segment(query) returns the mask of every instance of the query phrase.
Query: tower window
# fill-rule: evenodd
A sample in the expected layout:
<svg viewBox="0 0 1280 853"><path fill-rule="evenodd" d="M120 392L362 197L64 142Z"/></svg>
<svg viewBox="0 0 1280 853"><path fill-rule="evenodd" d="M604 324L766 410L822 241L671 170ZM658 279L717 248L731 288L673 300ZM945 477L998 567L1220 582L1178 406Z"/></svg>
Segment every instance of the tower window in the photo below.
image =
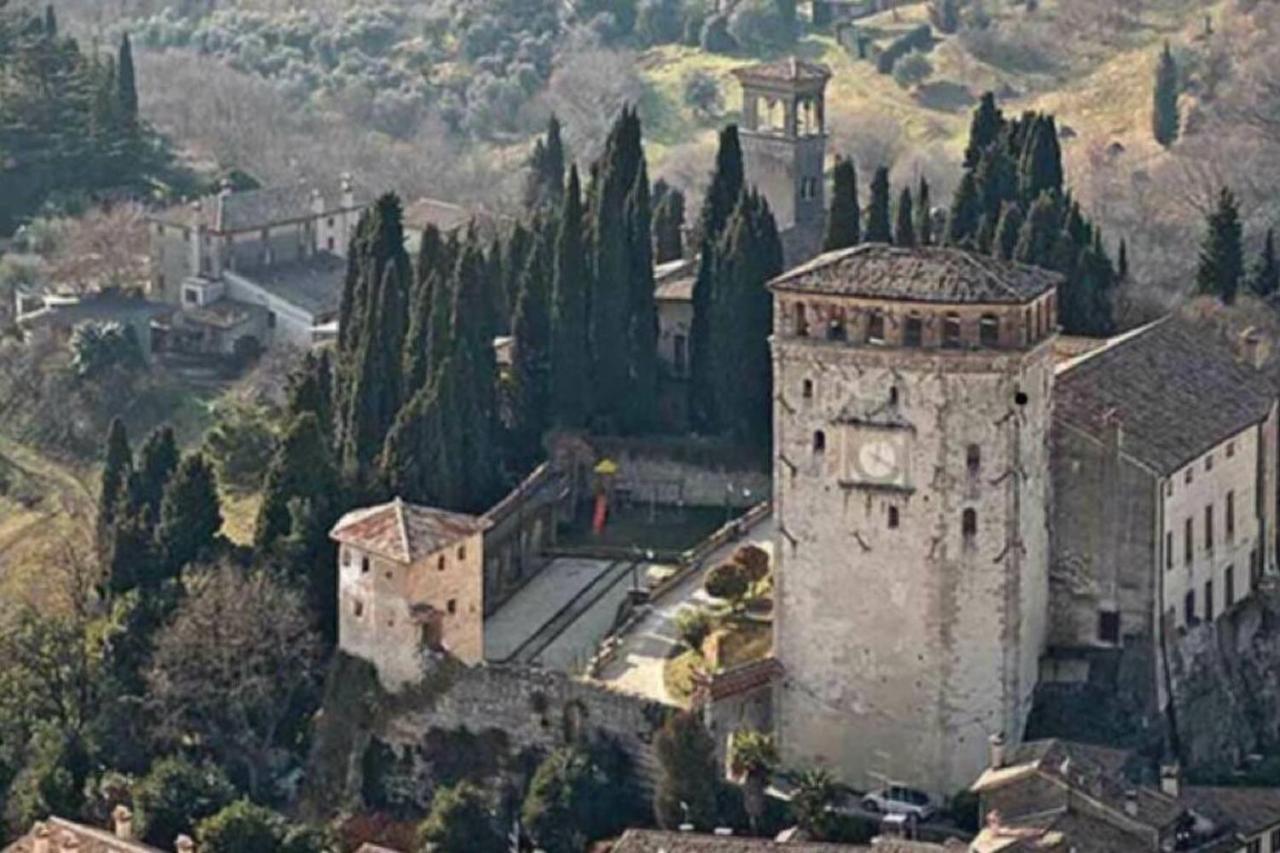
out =
<svg viewBox="0 0 1280 853"><path fill-rule="evenodd" d="M814 454L820 454L824 452L826 448L826 439L825 432L821 430L814 431L812 445Z"/></svg>
<svg viewBox="0 0 1280 853"><path fill-rule="evenodd" d="M961 325L959 316L955 314L947 314L944 320L943 337L942 344L944 348L959 348L962 344Z"/></svg>
<svg viewBox="0 0 1280 853"><path fill-rule="evenodd" d="M995 347L999 345L999 320L996 315L986 314L981 317L979 326L980 334L980 343L985 347Z"/></svg>
<svg viewBox="0 0 1280 853"><path fill-rule="evenodd" d="M457 557L460 562L466 559L466 549L465 545L460 545L457 550Z"/></svg>
<svg viewBox="0 0 1280 853"><path fill-rule="evenodd" d="M456 599L449 599L447 603L447 610L450 615L456 614L457 610L457 604Z"/></svg>
<svg viewBox="0 0 1280 853"><path fill-rule="evenodd" d="M805 379L802 384L802 395L804 399L812 399L814 394L814 385L813 381L809 379Z"/></svg>
<svg viewBox="0 0 1280 853"><path fill-rule="evenodd" d="M845 314L843 309L837 309L831 313L828 324L827 333L828 340L839 341L847 340L846 321Z"/></svg>
<svg viewBox="0 0 1280 853"><path fill-rule="evenodd" d="M919 316L912 315L907 317L904 324L903 341L904 346L911 347L918 347L922 346L923 338L923 322Z"/></svg>
<svg viewBox="0 0 1280 853"><path fill-rule="evenodd" d="M899 526L900 520L898 507L893 506L888 507L887 521L889 529L897 529Z"/></svg>
<svg viewBox="0 0 1280 853"><path fill-rule="evenodd" d="M1184 562L1189 566L1193 561L1193 520L1189 517L1185 520L1184 527Z"/></svg>
<svg viewBox="0 0 1280 853"><path fill-rule="evenodd" d="M1111 643L1118 643L1120 634L1120 614L1115 611L1104 610L1099 612L1099 629L1098 634L1100 642Z"/></svg>
<svg viewBox="0 0 1280 853"><path fill-rule="evenodd" d="M966 450L966 468L970 477L975 476L979 473L981 462L981 454L980 447L976 444L969 444Z"/></svg>
<svg viewBox="0 0 1280 853"><path fill-rule="evenodd" d="M976 510L972 508L968 508L963 511L962 518L962 533L965 539L969 540L975 537L977 532L977 515Z"/></svg>
<svg viewBox="0 0 1280 853"><path fill-rule="evenodd" d="M1228 608L1234 605L1235 601L1234 567L1229 565L1225 568L1224 577L1224 608Z"/></svg>
<svg viewBox="0 0 1280 853"><path fill-rule="evenodd" d="M869 314L868 323L868 340L872 343L884 343L885 337L885 321L883 313L879 311L873 311Z"/></svg>
<svg viewBox="0 0 1280 853"><path fill-rule="evenodd" d="M1196 618L1195 591L1191 590L1186 593L1184 600L1184 620L1189 625L1194 623Z"/></svg>
<svg viewBox="0 0 1280 853"><path fill-rule="evenodd" d="M1228 491L1226 495L1225 518L1225 534L1228 541L1233 541L1235 532L1234 491Z"/></svg>
<svg viewBox="0 0 1280 853"><path fill-rule="evenodd" d="M341 552L342 556L342 565L347 568L351 563L351 552L349 548L343 547Z"/></svg>
<svg viewBox="0 0 1280 853"><path fill-rule="evenodd" d="M370 561L367 556L362 558L361 563L361 570L362 574L367 574L370 570Z"/></svg>
<svg viewBox="0 0 1280 853"><path fill-rule="evenodd" d="M1205 582L1204 590L1205 610L1205 621L1212 621L1214 617L1214 596L1213 581L1211 580Z"/></svg>
<svg viewBox="0 0 1280 853"><path fill-rule="evenodd" d="M1026 405L1029 401L1029 397L1025 391L1019 390L1015 392L1014 399L1015 404L1021 407Z"/></svg>
<svg viewBox="0 0 1280 853"><path fill-rule="evenodd" d="M437 567L438 571L445 571L445 559L444 555L438 556Z"/></svg>
<svg viewBox="0 0 1280 853"><path fill-rule="evenodd" d="M1173 563L1173 535L1172 531L1166 531L1165 536L1165 566L1166 570L1172 569Z"/></svg>
<svg viewBox="0 0 1280 853"><path fill-rule="evenodd" d="M363 602L359 600L353 600L353 614L356 618L360 618L363 614Z"/></svg>
<svg viewBox="0 0 1280 853"><path fill-rule="evenodd" d="M799 337L807 337L809 333L805 304L798 302L795 306L795 334Z"/></svg>
<svg viewBox="0 0 1280 853"><path fill-rule="evenodd" d="M1212 504L1205 507L1204 514L1205 546L1205 551L1212 551L1214 543L1214 513Z"/></svg>
<svg viewBox="0 0 1280 853"><path fill-rule="evenodd" d="M889 392L889 401L890 405L897 405L900 399L899 388L895 385L890 387Z"/></svg>

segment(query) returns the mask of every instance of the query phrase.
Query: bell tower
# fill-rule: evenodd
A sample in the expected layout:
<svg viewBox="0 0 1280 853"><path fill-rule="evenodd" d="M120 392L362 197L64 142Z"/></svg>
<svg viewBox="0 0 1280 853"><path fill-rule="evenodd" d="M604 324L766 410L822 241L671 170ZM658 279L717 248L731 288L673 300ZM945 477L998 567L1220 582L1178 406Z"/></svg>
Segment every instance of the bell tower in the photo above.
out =
<svg viewBox="0 0 1280 853"><path fill-rule="evenodd" d="M1037 679L1048 619L1048 552L1049 448L1058 275L950 248L911 249L869 244L830 253L774 281L774 512L777 523L774 652L784 674L775 687L775 726L786 766L824 766L859 790L896 782L946 796L971 783L986 765L990 737L1002 734L1012 747L1020 743Z"/></svg>
<svg viewBox="0 0 1280 853"><path fill-rule="evenodd" d="M824 169L826 148L825 89L832 73L826 66L793 58L738 68L733 72L742 87L743 102L740 132L747 183L758 188L768 201L783 239L788 268L818 253L826 215Z"/></svg>

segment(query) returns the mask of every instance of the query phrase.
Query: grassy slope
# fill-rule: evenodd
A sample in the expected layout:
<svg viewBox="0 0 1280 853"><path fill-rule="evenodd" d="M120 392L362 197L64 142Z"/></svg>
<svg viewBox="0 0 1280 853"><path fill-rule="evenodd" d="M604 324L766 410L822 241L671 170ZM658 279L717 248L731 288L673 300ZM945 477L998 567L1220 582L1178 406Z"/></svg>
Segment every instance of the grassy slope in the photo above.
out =
<svg viewBox="0 0 1280 853"><path fill-rule="evenodd" d="M935 69L928 82L957 82L976 95L984 91L1008 89L1022 95L1002 101L1006 110L1040 109L1052 111L1083 138L1119 139L1129 148L1153 155L1158 151L1149 134L1151 86L1157 50L1166 37L1178 41L1183 30L1195 27L1205 12L1203 5L1193 0L1166 0L1160 10L1145 13L1139 27L1108 35L1108 45L1082 44L1066 63L1040 73L1014 72L994 67L971 55L957 38L942 38L928 56ZM715 128L739 118L739 95L731 69L753 60L707 54L694 48L665 46L647 51L640 61L648 92L643 106L650 157L659 172L674 146L693 141L700 150L713 151ZM878 74L870 62L856 59L826 35L808 35L797 45L797 55L828 64L834 73L827 95L829 123L847 126L856 135L858 119L872 113L891 117L900 123L908 143L940 143L958 160L965 143L970 111L933 109L896 84L891 76ZM709 72L719 80L726 107L724 114L711 120L695 116L682 100L682 80L695 70ZM924 3L900 8L898 22L887 12L862 21L862 25L884 30L905 28L924 19ZM996 13L1007 18L1023 13L1000 6ZM687 156L687 149L681 148L677 156ZM1046 13L1056 4L1044 3Z"/></svg>

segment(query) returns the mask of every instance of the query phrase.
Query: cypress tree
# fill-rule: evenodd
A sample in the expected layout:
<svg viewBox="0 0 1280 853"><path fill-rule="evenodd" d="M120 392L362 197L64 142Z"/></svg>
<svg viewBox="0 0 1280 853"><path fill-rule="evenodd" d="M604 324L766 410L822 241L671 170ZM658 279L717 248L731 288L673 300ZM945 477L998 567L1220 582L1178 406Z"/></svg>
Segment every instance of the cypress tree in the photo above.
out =
<svg viewBox="0 0 1280 853"><path fill-rule="evenodd" d="M514 346L511 376L511 413L514 456L523 469L531 467L540 454L542 436L550 422L551 296L550 268L553 264L551 239L552 225L541 223L534 228L538 235L533 251L529 253L516 306L514 322Z"/></svg>
<svg viewBox="0 0 1280 853"><path fill-rule="evenodd" d="M1280 267L1277 263L1274 229L1268 229L1265 236L1263 248L1251 280L1251 287L1255 294L1265 298L1274 295L1280 288Z"/></svg>
<svg viewBox="0 0 1280 853"><path fill-rule="evenodd" d="M1004 203L1018 198L1018 179L1016 167L1007 153L999 146L991 146L983 154L974 175L974 183L978 194L981 214L989 219L993 229L1000 215Z"/></svg>
<svg viewBox="0 0 1280 853"><path fill-rule="evenodd" d="M299 368L288 377L285 410L289 421L308 413L315 417L323 435L325 445L332 447L333 389L332 362L329 349L306 352Z"/></svg>
<svg viewBox="0 0 1280 853"><path fill-rule="evenodd" d="M984 152L998 139L1005 128L1005 121L1002 113L996 104L995 95L991 92L986 92L982 96L973 116L963 164L966 170L971 170L977 167Z"/></svg>
<svg viewBox="0 0 1280 853"><path fill-rule="evenodd" d="M867 242L880 243L890 243L892 239L892 230L890 210L890 188L888 168L881 166L876 171L871 184L866 233L865 238Z"/></svg>
<svg viewBox="0 0 1280 853"><path fill-rule="evenodd" d="M119 417L112 419L106 440L104 464L99 495L96 528L96 538L99 556L104 556L109 548L111 535L115 524L117 511L124 499L127 482L132 470L133 460L126 429Z"/></svg>
<svg viewBox="0 0 1280 853"><path fill-rule="evenodd" d="M624 428L631 433L645 432L653 428L658 408L659 361L657 352L658 340L658 322L653 269L650 191L646 164L642 158L626 202L625 221L627 228L630 277L627 339L629 346L629 386L621 414Z"/></svg>
<svg viewBox="0 0 1280 853"><path fill-rule="evenodd" d="M158 514L166 485L179 464L180 455L172 428L165 426L157 429L150 434L139 451L137 471L132 498L137 505L147 507L155 518Z"/></svg>
<svg viewBox="0 0 1280 853"><path fill-rule="evenodd" d="M1243 261L1242 230L1237 202L1229 189L1223 188L1220 193L1217 207L1207 218L1207 229L1200 252L1199 267L1197 274L1197 289L1199 293L1216 295L1226 304L1232 303L1239 289L1244 267Z"/></svg>
<svg viewBox="0 0 1280 853"><path fill-rule="evenodd" d="M1114 325L1112 321L1112 292L1114 288L1115 272L1100 245L1092 243L1080 250L1072 280L1068 284L1067 292L1073 294L1070 300L1064 299L1062 318L1062 325L1072 333L1103 337L1114 334Z"/></svg>
<svg viewBox="0 0 1280 853"><path fill-rule="evenodd" d="M856 245L861 240L860 210L858 196L856 168L853 159L838 157L834 168L832 200L829 209L823 251L832 251Z"/></svg>
<svg viewBox="0 0 1280 853"><path fill-rule="evenodd" d="M524 204L530 209L545 208L554 209L560 205L564 187L566 159L562 137L561 122L553 113L549 119L545 136L537 140L529 161L529 171L526 181Z"/></svg>
<svg viewBox="0 0 1280 853"><path fill-rule="evenodd" d="M714 249L743 192L745 184L742 155L737 127L731 124L721 132L715 170L703 203L699 224L701 245L698 271L692 292L693 312L690 335L690 388L689 407L690 419L695 431L712 432L717 428L718 418L714 408L715 377L714 358L711 342L711 307L715 285L715 254Z"/></svg>
<svg viewBox="0 0 1280 853"><path fill-rule="evenodd" d="M517 221L512 228L503 244L501 269L502 275L502 288L506 302L508 315L514 319L516 307L522 284L522 278L528 262L529 255L534 245L534 235L523 222Z"/></svg>
<svg viewBox="0 0 1280 853"><path fill-rule="evenodd" d="M909 187L904 187L900 194L896 217L894 236L895 245L906 247L914 247L917 243L915 228L915 218L913 212L913 199Z"/></svg>
<svg viewBox="0 0 1280 853"><path fill-rule="evenodd" d="M184 567L202 555L208 554L217 541L222 522L216 479L212 467L200 453L185 456L165 489L156 530L156 537L164 577L177 577Z"/></svg>
<svg viewBox="0 0 1280 853"><path fill-rule="evenodd" d="M1042 114L1034 118L1023 149L1019 169L1018 188L1024 201L1036 200L1043 192L1061 193L1063 182L1063 173L1056 124L1052 116Z"/></svg>
<svg viewBox="0 0 1280 853"><path fill-rule="evenodd" d="M1117 262L1117 281L1126 283L1129 279L1129 266L1127 244L1126 240L1122 238L1119 244Z"/></svg>
<svg viewBox="0 0 1280 853"><path fill-rule="evenodd" d="M268 552L293 532L289 504L296 499L305 499L311 502L313 511L332 510L336 505L338 482L330 448L320 421L312 411L305 411L292 419L278 443L265 475L261 502L255 523L254 548L260 552Z"/></svg>
<svg viewBox="0 0 1280 853"><path fill-rule="evenodd" d="M587 293L590 289L583 229L584 216L577 167L572 166L555 244L553 267L551 331L551 396L555 423L561 427L574 429L585 427L590 407Z"/></svg>
<svg viewBox="0 0 1280 853"><path fill-rule="evenodd" d="M414 281L409 300L409 318L406 330L401 372L404 396L410 396L427 382L430 371L430 346L431 314L434 304L434 291L449 273L446 244L442 234L434 225L428 225L422 234Z"/></svg>
<svg viewBox="0 0 1280 853"><path fill-rule="evenodd" d="M495 496L498 469L494 433L497 424L496 387L496 363L487 313L484 257L475 239L471 239L463 246L453 290L453 379L458 402L448 407L445 416L453 421L451 435L457 435L462 491L459 502L446 508L468 512L483 512Z"/></svg>
<svg viewBox="0 0 1280 853"><path fill-rule="evenodd" d="M990 253L993 245L998 224L998 219L984 212L980 218L977 231L973 241L973 248L982 253Z"/></svg>
<svg viewBox="0 0 1280 853"><path fill-rule="evenodd" d="M915 230L918 243L923 246L932 245L934 241L933 228L933 221L930 197L930 188L926 179L922 176L920 180L915 206L916 223Z"/></svg>
<svg viewBox="0 0 1280 853"><path fill-rule="evenodd" d="M1020 206L1014 200L1004 203L991 249L992 254L1002 260L1013 260L1023 224L1023 218Z"/></svg>
<svg viewBox="0 0 1280 853"><path fill-rule="evenodd" d="M1060 216L1056 199L1047 192L1036 199L1023 223L1014 252L1014 259L1020 262L1036 265L1050 266L1054 248L1057 242Z"/></svg>
<svg viewBox="0 0 1280 853"><path fill-rule="evenodd" d="M118 52L118 57L116 69L116 79L118 95L117 100L120 111L129 126L136 124L138 117L138 97L136 87L135 71L129 34L125 33L122 37Z"/></svg>
<svg viewBox="0 0 1280 853"><path fill-rule="evenodd" d="M151 585L160 575L160 567L157 554L154 531L155 523L153 513L144 505L132 505L126 496L121 502L117 510L105 561L106 586L109 593L120 594L128 592L143 584Z"/></svg>
<svg viewBox="0 0 1280 853"><path fill-rule="evenodd" d="M975 238L982 212L973 172L966 172L963 177L954 197L947 221L947 228L945 236L945 244L949 246L969 246Z"/></svg>
<svg viewBox="0 0 1280 853"><path fill-rule="evenodd" d="M44 22L43 26L44 34L50 41L57 37L59 28L54 7L52 4L47 4L44 13Z"/></svg>
<svg viewBox="0 0 1280 853"><path fill-rule="evenodd" d="M678 189L668 187L661 194L656 203L653 216L654 252L655 263L661 264L680 259L684 255L683 230L685 218L685 197ZM658 187L655 183L655 196Z"/></svg>
<svg viewBox="0 0 1280 853"><path fill-rule="evenodd" d="M450 356L442 361L429 386L420 388L398 414L395 422L388 432L380 460L383 479L391 493L412 502L447 508L459 508L466 503L462 454L462 439L456 412L461 403L454 359Z"/></svg>
<svg viewBox="0 0 1280 853"><path fill-rule="evenodd" d="M1153 136L1158 143L1166 148L1173 144L1179 134L1179 114L1178 107L1179 85L1179 72L1168 42L1166 42L1156 68L1153 98Z"/></svg>

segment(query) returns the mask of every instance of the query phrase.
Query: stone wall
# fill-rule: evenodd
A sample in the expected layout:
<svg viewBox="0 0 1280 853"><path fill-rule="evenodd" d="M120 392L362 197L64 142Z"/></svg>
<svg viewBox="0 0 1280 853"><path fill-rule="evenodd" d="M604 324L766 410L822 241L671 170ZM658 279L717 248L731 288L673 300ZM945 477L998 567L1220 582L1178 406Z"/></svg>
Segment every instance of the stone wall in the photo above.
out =
<svg viewBox="0 0 1280 853"><path fill-rule="evenodd" d="M421 765L433 735L464 729L499 744L513 762L516 756L544 753L566 744L604 738L616 743L631 757L642 789L651 789L657 764L650 746L668 711L659 704L571 678L563 673L531 667L482 665L470 668L444 655L425 656L426 678L393 695L380 687L371 667L366 662L338 653L332 666L325 701L314 735L304 798L308 813L327 816L340 809L360 806L366 782L367 754L371 748L389 751L397 762ZM428 788L436 781L419 773L420 782Z"/></svg>
<svg viewBox="0 0 1280 853"><path fill-rule="evenodd" d="M748 508L768 499L772 489L770 476L762 458L757 460L747 449L728 446L720 442L694 439L615 439L599 438L591 440L595 453L619 463L616 489L629 491L635 500L647 502L655 493L658 504L681 504L688 506L724 506L726 501L735 508Z"/></svg>

